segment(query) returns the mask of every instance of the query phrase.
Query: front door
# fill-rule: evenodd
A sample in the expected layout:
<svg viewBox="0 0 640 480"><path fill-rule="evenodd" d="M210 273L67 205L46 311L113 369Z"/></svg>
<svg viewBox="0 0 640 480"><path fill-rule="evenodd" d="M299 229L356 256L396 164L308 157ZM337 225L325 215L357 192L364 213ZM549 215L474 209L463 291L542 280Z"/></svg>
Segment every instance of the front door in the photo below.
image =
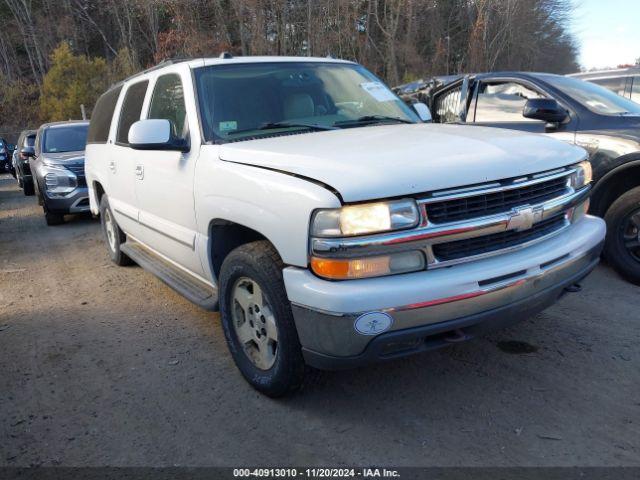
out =
<svg viewBox="0 0 640 480"><path fill-rule="evenodd" d="M139 207L139 221L143 232L141 241L162 255L197 275L202 275L203 268L196 250L196 222L193 191L195 165L198 157L200 140L198 135L189 133L189 125L196 125L195 108L188 113L185 102L185 86L192 88L187 75L176 72L158 76L154 83L146 118L151 119L166 119L171 122L174 135L188 141L191 148L186 154L178 151L137 151L135 170L137 195Z"/></svg>

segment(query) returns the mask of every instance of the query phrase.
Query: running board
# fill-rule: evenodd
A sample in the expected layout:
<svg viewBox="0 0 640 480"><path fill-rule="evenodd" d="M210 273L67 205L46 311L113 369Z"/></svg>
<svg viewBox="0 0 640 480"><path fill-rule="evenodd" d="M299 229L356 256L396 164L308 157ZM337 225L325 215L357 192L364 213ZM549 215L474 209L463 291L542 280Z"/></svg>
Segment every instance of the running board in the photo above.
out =
<svg viewBox="0 0 640 480"><path fill-rule="evenodd" d="M122 252L124 253L142 268L157 276L161 280L169 286L195 304L206 310L213 311L218 311L218 294L217 289L208 285L146 248L142 245L129 239L128 241L120 246Z"/></svg>

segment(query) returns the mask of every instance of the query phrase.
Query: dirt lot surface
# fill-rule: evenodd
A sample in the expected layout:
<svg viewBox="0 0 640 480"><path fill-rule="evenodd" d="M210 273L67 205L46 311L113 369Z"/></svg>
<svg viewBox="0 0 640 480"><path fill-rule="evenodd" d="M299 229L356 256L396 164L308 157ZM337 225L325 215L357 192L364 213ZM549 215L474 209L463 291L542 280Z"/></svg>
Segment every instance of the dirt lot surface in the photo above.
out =
<svg viewBox="0 0 640 480"><path fill-rule="evenodd" d="M217 315L200 310L139 267L118 268L110 263L97 221L73 216L62 226L48 228L34 197L25 197L8 175L0 176L0 465L131 466L213 465L217 466L350 465L427 466L640 465L640 289L624 282L606 266L601 266L584 283L583 292L568 295L544 313L491 336L400 361L351 371L327 374L292 398L275 401L254 392L239 375L227 350Z"/></svg>

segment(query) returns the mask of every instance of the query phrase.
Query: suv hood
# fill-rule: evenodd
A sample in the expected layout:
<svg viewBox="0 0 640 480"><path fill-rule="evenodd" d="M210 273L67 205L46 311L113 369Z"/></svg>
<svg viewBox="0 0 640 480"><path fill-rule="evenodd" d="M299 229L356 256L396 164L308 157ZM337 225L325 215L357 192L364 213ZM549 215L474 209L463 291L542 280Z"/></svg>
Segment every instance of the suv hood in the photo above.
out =
<svg viewBox="0 0 640 480"><path fill-rule="evenodd" d="M44 162L51 163L57 163L65 165L76 164L84 164L85 151L76 151L74 152L48 153L43 153L42 156Z"/></svg>
<svg viewBox="0 0 640 480"><path fill-rule="evenodd" d="M394 124L299 134L223 144L220 148L220 159L227 161L273 169L310 178L321 182L337 190L345 202L352 202L408 195L510 178L552 169L578 162L586 158L586 152L582 149L539 134L529 134L494 128L458 125L414 124Z"/></svg>

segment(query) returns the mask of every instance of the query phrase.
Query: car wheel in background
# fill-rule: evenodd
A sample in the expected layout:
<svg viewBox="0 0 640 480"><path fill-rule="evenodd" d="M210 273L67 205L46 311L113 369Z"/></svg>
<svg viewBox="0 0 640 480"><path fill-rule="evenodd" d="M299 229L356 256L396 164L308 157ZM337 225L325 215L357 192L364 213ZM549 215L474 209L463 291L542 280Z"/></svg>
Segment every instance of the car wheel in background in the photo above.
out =
<svg viewBox="0 0 640 480"><path fill-rule="evenodd" d="M257 390L271 397L285 396L301 387L304 376L305 366L290 304L285 291L282 275L283 263L273 246L268 241L258 241L240 246L231 252L223 262L220 275L220 310L223 328L229 349L237 366L247 381Z"/></svg>
<svg viewBox="0 0 640 480"><path fill-rule="evenodd" d="M22 184L23 191L25 196L32 196L35 194L33 182L25 181L23 181Z"/></svg>
<svg viewBox="0 0 640 480"><path fill-rule="evenodd" d="M54 213L48 211L45 205L44 211L46 224L49 226L59 225L63 223L64 223L64 217L62 214Z"/></svg>
<svg viewBox="0 0 640 480"><path fill-rule="evenodd" d="M636 187L619 197L610 207L605 215L605 220L607 224L607 234L605 246L605 256L609 264L622 276L630 282L640 285L640 187Z"/></svg>
<svg viewBox="0 0 640 480"><path fill-rule="evenodd" d="M130 265L134 262L128 256L121 251L120 246L126 242L126 234L121 230L117 224L110 208L107 195L103 193L100 203L100 216L102 228L106 241L110 257L113 262L120 266L125 266Z"/></svg>

